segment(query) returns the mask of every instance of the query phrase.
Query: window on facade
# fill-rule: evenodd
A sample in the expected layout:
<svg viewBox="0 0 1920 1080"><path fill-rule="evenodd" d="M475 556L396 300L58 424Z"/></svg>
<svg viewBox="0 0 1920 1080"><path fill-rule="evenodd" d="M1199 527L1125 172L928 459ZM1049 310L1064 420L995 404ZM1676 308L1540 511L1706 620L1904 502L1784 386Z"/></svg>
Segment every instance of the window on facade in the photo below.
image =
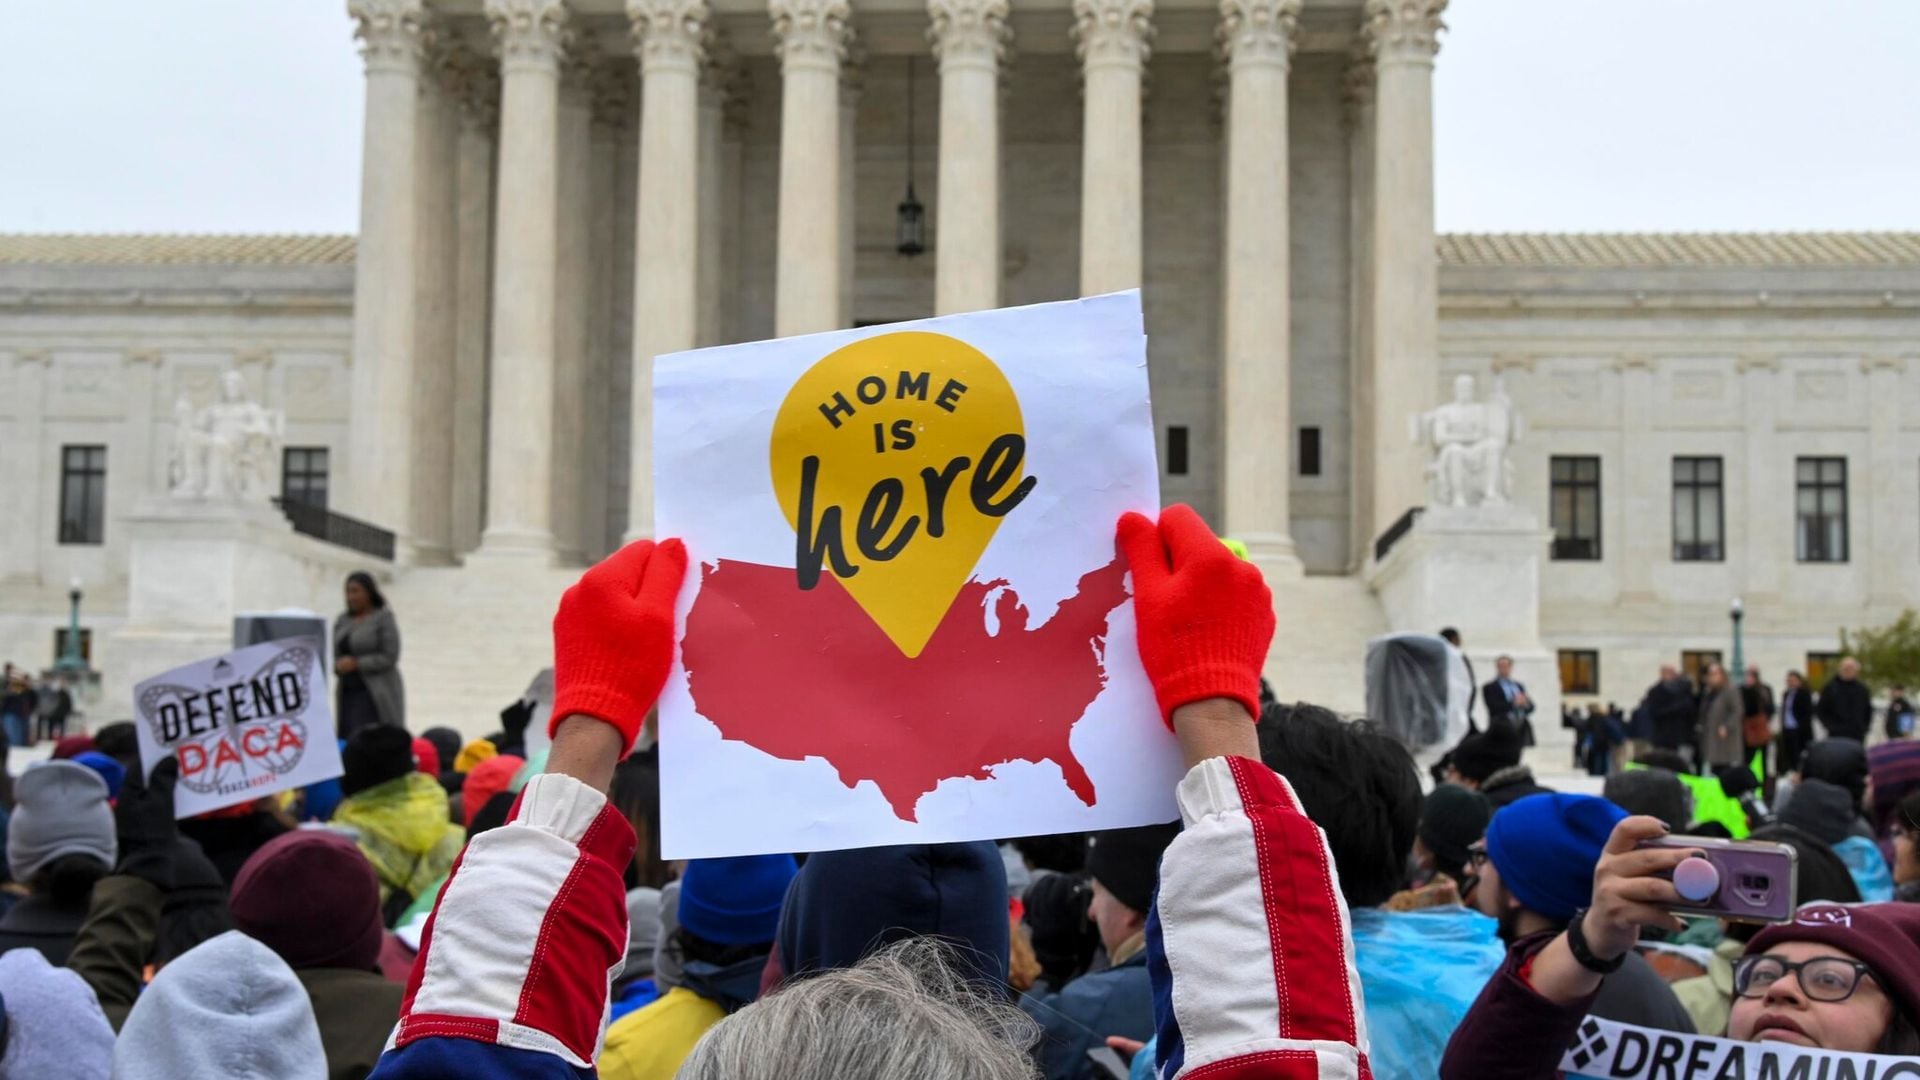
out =
<svg viewBox="0 0 1920 1080"><path fill-rule="evenodd" d="M1300 476L1320 476L1322 471L1321 456L1321 429L1316 426L1304 426L1299 429L1298 438L1298 467Z"/></svg>
<svg viewBox="0 0 1920 1080"><path fill-rule="evenodd" d="M283 479L282 496L285 500L325 508L328 504L329 466L329 450L324 447L286 447L283 452Z"/></svg>
<svg viewBox="0 0 1920 1080"><path fill-rule="evenodd" d="M1721 650L1688 650L1681 653L1681 669L1693 682L1696 688L1703 686L1707 670L1711 665L1723 663Z"/></svg>
<svg viewBox="0 0 1920 1080"><path fill-rule="evenodd" d="M1182 425L1170 425L1167 430L1167 473L1171 476L1184 476L1189 474L1189 427Z"/></svg>
<svg viewBox="0 0 1920 1080"><path fill-rule="evenodd" d="M1562 694L1599 694L1599 653L1595 650L1563 649L1558 651L1558 661Z"/></svg>
<svg viewBox="0 0 1920 1080"><path fill-rule="evenodd" d="M1806 656L1806 685L1817 693L1823 690L1832 676L1837 673L1843 654L1838 652L1808 652Z"/></svg>
<svg viewBox="0 0 1920 1080"><path fill-rule="evenodd" d="M59 544L98 545L103 542L106 483L106 446L63 446L62 450L59 529Z"/></svg>
<svg viewBox="0 0 1920 1080"><path fill-rule="evenodd" d="M69 628L59 627L54 630L53 639L53 655L56 660L65 655ZM92 629L83 627L79 632L79 656L90 664L92 659L91 653Z"/></svg>
<svg viewBox="0 0 1920 1080"><path fill-rule="evenodd" d="M1796 558L1802 562L1846 562L1849 558L1847 475L1846 459L1842 457L1800 457L1796 463Z"/></svg>
<svg viewBox="0 0 1920 1080"><path fill-rule="evenodd" d="M1672 546L1674 562L1702 561L1715 562L1725 559L1724 538L1723 463L1721 457L1675 457L1673 461Z"/></svg>
<svg viewBox="0 0 1920 1080"><path fill-rule="evenodd" d="M1600 506L1600 458L1593 456L1553 456L1550 465L1550 518L1554 534L1552 557L1557 560L1599 560L1601 555Z"/></svg>

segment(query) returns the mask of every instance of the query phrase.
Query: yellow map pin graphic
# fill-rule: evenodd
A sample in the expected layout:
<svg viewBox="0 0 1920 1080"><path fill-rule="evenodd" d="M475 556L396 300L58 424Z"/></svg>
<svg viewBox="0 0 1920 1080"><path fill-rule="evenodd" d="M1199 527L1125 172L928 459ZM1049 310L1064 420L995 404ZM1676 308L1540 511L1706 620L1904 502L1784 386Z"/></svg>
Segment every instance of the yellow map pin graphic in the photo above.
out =
<svg viewBox="0 0 1920 1080"><path fill-rule="evenodd" d="M774 491L796 536L796 576L801 589L816 588L821 576L833 575L907 657L919 656L1007 514L1031 492L1038 479L1025 475L1025 439L1019 402L1003 373L984 353L961 341L941 334L905 331L871 337L842 347L817 362L796 381L776 415L769 448Z"/></svg>

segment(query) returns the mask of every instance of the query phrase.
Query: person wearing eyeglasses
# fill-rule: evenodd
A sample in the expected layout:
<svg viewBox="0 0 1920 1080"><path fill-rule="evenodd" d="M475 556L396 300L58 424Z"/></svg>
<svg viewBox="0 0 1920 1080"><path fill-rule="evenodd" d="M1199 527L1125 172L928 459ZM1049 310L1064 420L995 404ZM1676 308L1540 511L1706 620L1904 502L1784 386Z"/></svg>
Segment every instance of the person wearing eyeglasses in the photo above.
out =
<svg viewBox="0 0 1920 1080"><path fill-rule="evenodd" d="M1558 1063L1604 983L1635 950L1642 926L1678 931L1685 925L1668 910L1681 902L1669 875L1692 852L1684 848L1639 849L1640 842L1668 835L1668 828L1655 818L1625 817L1614 827L1595 872L1591 903L1559 934L1517 946L1455 1034L1440 1069L1441 1080L1535 1080L1556 1075ZM1769 926L1756 935L1733 966L1733 998L1725 1036L1742 1042L1772 1042L1835 1051L1920 1056L1920 905L1893 903L1850 905L1821 902L1801 906L1792 922Z"/></svg>

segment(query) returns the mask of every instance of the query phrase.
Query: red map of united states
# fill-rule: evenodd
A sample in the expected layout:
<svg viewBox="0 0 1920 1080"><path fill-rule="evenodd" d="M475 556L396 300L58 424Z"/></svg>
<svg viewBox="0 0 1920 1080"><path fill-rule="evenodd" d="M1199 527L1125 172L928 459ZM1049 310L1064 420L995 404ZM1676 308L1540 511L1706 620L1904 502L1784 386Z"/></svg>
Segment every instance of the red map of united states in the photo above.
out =
<svg viewBox="0 0 1920 1080"><path fill-rule="evenodd" d="M1071 730L1106 684L1105 652L1110 614L1127 599L1125 562L1116 560L1079 578L1077 590L1044 624L1029 626L1029 611L1003 580L964 584L920 656L907 658L831 575L806 592L797 587L793 569L726 560L702 568L702 585L687 619L683 653L695 706L727 739L741 741L779 759L825 759L848 787L872 780L901 820L915 821L918 800L949 778L988 779L996 766L1016 761L1054 762L1074 794L1091 807L1096 801L1095 786L1070 749ZM991 602L998 632L988 633L987 603Z"/></svg>

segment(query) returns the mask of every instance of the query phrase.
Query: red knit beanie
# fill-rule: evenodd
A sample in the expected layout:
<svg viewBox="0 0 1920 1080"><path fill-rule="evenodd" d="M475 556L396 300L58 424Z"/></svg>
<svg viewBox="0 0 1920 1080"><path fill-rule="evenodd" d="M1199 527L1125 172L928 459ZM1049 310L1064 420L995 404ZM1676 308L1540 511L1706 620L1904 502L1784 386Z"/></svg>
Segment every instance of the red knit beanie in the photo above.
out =
<svg viewBox="0 0 1920 1080"><path fill-rule="evenodd" d="M252 854L231 885L230 907L235 927L269 947L295 969L328 968L376 971L383 933L378 881L371 865L351 840L328 830L302 829L277 837Z"/></svg>
<svg viewBox="0 0 1920 1080"><path fill-rule="evenodd" d="M432 742L424 738L415 737L412 744L416 766L416 770L429 776L437 777L441 772L439 752Z"/></svg>
<svg viewBox="0 0 1920 1080"><path fill-rule="evenodd" d="M1878 982L1908 1021L1920 1021L1920 904L1891 902L1870 904L1811 903L1801 906L1792 922L1769 926L1758 933L1746 947L1746 955L1760 955L1776 944L1791 942L1817 942L1841 949L1870 966Z"/></svg>

